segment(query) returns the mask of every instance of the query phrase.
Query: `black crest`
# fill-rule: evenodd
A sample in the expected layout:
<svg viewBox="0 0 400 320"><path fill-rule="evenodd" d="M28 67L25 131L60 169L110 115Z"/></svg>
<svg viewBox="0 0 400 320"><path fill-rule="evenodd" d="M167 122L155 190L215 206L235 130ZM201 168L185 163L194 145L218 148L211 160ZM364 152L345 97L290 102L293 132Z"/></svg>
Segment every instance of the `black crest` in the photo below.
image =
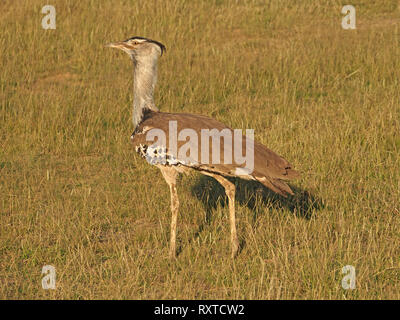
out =
<svg viewBox="0 0 400 320"><path fill-rule="evenodd" d="M161 43L157 41L150 39L138 36L134 36L124 41L134 40L136 39L141 40L145 40L146 42L150 42L155 44L159 46L161 50L161 56L166 50L166 46Z"/></svg>

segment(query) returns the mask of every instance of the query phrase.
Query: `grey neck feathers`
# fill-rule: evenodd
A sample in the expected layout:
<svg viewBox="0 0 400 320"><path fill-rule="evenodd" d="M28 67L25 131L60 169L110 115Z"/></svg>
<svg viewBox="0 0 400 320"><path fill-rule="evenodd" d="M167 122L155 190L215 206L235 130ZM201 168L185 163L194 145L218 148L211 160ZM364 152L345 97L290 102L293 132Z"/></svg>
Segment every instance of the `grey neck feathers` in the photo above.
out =
<svg viewBox="0 0 400 320"><path fill-rule="evenodd" d="M154 90L157 80L157 60L153 57L149 56L141 59L136 59L132 57L134 65L134 90L133 113L133 124L135 128L140 124L146 111L150 110L154 111L158 111L158 110L154 103L153 94Z"/></svg>

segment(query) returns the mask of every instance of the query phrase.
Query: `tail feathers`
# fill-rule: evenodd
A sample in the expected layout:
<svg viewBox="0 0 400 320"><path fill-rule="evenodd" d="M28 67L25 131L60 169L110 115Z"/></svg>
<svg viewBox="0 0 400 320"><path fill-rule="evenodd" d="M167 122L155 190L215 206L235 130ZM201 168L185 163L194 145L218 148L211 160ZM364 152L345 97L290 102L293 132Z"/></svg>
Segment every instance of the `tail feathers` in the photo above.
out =
<svg viewBox="0 0 400 320"><path fill-rule="evenodd" d="M295 178L300 178L300 173L297 171L288 167L289 168L284 168L286 169L286 173L282 179L286 180L297 179Z"/></svg>
<svg viewBox="0 0 400 320"><path fill-rule="evenodd" d="M290 188L284 181L277 179L273 179L269 180L268 178L264 177L255 177L257 181L258 181L268 188L284 197L287 197L287 194L294 195L293 191Z"/></svg>

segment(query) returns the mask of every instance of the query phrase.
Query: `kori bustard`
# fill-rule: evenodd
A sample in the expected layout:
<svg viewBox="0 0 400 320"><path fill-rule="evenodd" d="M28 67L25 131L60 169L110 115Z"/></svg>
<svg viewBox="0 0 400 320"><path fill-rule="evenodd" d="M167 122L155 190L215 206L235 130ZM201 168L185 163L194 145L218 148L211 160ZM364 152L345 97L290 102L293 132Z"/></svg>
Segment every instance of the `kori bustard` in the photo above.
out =
<svg viewBox="0 0 400 320"><path fill-rule="evenodd" d="M232 150L237 144L224 138L236 136L234 130L211 118L202 115L179 113L168 113L160 112L154 103L153 94L157 79L157 65L158 59L165 50L165 46L159 42L142 37L135 36L124 41L111 43L106 46L120 49L126 52L133 61L134 77L133 123L134 129L131 139L135 150L150 163L158 167L170 188L172 217L171 226L169 256L176 257L176 229L179 203L176 182L178 174L193 170L214 178L224 187L229 203L229 214L231 238L231 254L234 258L240 248L236 230L235 217L235 185L226 177L238 177L249 180L255 180L282 196L293 193L285 181L300 176L292 167L290 163L263 145L242 135L239 140L239 152L251 152L251 168L245 167L243 160L231 159ZM207 140L213 139L213 145L204 144L196 139L186 139L194 136L201 137L204 132L208 132ZM179 132L179 139L171 139L172 135L176 136ZM220 139L220 143L214 144L214 138ZM223 157L210 160L216 154ZM225 134L222 140L221 131ZM182 152L176 153L179 148ZM161 133L165 133L164 139Z"/></svg>

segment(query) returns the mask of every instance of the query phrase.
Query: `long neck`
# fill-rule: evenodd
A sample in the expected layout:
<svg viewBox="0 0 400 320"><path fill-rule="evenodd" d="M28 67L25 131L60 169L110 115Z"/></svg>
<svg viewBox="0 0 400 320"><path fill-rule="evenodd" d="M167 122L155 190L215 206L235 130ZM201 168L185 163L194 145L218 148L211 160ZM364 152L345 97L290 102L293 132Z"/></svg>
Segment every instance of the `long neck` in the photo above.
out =
<svg viewBox="0 0 400 320"><path fill-rule="evenodd" d="M144 115L147 110L158 111L154 103L153 94L157 79L157 59L140 60L134 60L134 90L133 113L133 122L135 129L139 125L142 120Z"/></svg>

